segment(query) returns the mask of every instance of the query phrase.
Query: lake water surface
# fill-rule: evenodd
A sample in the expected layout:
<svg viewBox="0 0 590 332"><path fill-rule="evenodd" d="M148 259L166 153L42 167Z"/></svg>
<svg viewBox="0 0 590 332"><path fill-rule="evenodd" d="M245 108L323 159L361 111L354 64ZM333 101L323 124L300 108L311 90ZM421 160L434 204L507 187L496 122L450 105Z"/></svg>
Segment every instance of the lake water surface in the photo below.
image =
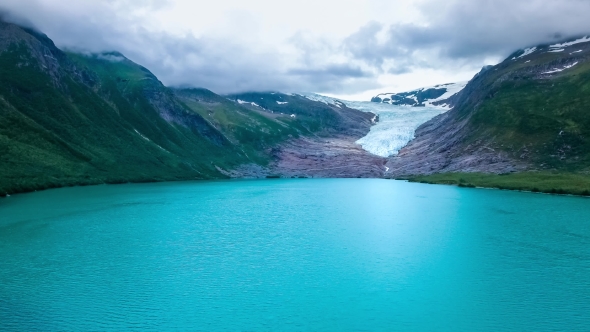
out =
<svg viewBox="0 0 590 332"><path fill-rule="evenodd" d="M58 189L0 199L0 331L190 330L195 331L228 330L239 331L276 330L363 331L590 331L590 199L417 184L385 180L344 179L304 180L228 181L139 184Z"/></svg>

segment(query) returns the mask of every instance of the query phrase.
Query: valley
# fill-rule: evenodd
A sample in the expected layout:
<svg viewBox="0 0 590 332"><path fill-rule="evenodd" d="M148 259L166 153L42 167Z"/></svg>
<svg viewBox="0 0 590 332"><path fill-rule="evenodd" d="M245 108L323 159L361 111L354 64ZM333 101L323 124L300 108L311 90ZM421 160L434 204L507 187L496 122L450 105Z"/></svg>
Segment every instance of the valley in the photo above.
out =
<svg viewBox="0 0 590 332"><path fill-rule="evenodd" d="M64 186L114 183L204 179L284 177L289 178L322 177L354 177L408 179L425 182L463 184L438 174L488 174L485 182L499 174L568 174L585 177L590 171L590 121L586 114L590 106L590 41L585 38L527 48L516 52L496 66L485 66L469 83L451 83L400 93L381 93L368 102L342 100L314 94L272 92L246 92L221 96L205 88L166 87L148 70L117 52L82 54L58 49L45 34L10 23L0 22L0 33L0 194L5 195ZM561 185L541 191L585 192Z"/></svg>

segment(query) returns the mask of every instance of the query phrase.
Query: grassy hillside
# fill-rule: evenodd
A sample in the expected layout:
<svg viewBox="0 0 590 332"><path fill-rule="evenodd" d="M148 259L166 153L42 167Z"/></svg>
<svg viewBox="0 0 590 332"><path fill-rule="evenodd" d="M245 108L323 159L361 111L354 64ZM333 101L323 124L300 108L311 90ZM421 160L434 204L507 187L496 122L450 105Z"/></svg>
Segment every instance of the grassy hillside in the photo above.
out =
<svg viewBox="0 0 590 332"><path fill-rule="evenodd" d="M489 171L502 173L502 169L555 170L570 172L590 172L590 119L587 115L590 110L590 42L579 41L560 45L542 45L515 53L496 66L487 66L471 80L461 92L447 101L455 106L452 110L426 123L417 130L416 138L400 155L417 151L424 156L423 161L432 165L438 171L459 171L467 166L471 171L479 169L483 172ZM501 166L489 166L495 162Z"/></svg>
<svg viewBox="0 0 590 332"><path fill-rule="evenodd" d="M0 29L15 31L20 34L10 40L4 39L0 54L0 193L14 193L67 185L223 177L214 166L219 165L227 167L247 160L227 140L204 120L180 102L173 99L173 94L148 71L126 59L66 54L57 49L50 40L16 28L3 22Z"/></svg>
<svg viewBox="0 0 590 332"><path fill-rule="evenodd" d="M190 110L200 115L214 127L222 133L227 140L240 149L251 161L264 165L268 163L269 159L268 149L283 141L311 133L304 128L299 121L285 114L275 114L240 105L240 104L215 94L205 89L177 89L175 94Z"/></svg>
<svg viewBox="0 0 590 332"><path fill-rule="evenodd" d="M263 107L236 101L238 97L222 97L204 89L171 89L166 87L147 69L133 62L116 52L89 55L64 52L58 49L48 37L38 32L0 21L0 195L63 186L105 183L218 178L225 177L226 172L244 164L268 165L274 157L274 148L284 141L304 136L319 136L337 133L367 132L372 115L348 108L343 105L329 105L302 97L282 94L243 94L238 98L255 98ZM289 101L278 103L271 98Z"/></svg>
<svg viewBox="0 0 590 332"><path fill-rule="evenodd" d="M463 102L457 106L460 117L470 117L469 129L470 133L463 144L473 144L479 141L493 142L493 148L505 151L514 158L527 162L536 169L552 169L577 172L590 170L590 71L589 50L572 54L542 52L517 60L510 59L486 72L476 91L472 91L472 96L465 96ZM548 74L544 73L563 68L574 63L577 65L562 71ZM580 44L571 48L578 49Z"/></svg>
<svg viewBox="0 0 590 332"><path fill-rule="evenodd" d="M462 187L478 187L493 188L509 190L519 190L555 194L568 194L590 196L590 175L572 173L556 172L523 172L521 173L515 173L499 175L495 174L473 173L454 173L436 174L425 176L419 176L408 178L412 182L418 182L436 184L456 185Z"/></svg>
<svg viewBox="0 0 590 332"><path fill-rule="evenodd" d="M452 110L426 123L417 130L416 139L400 152L400 157L392 159L388 166L397 172L393 177L404 178L433 183L446 183L469 186L479 186L549 192L584 194L590 191L590 70L590 43L581 39L561 44L545 45L518 51L496 66L488 66L475 76L461 92L447 101L455 105ZM513 172L522 173L507 175L496 175Z"/></svg>

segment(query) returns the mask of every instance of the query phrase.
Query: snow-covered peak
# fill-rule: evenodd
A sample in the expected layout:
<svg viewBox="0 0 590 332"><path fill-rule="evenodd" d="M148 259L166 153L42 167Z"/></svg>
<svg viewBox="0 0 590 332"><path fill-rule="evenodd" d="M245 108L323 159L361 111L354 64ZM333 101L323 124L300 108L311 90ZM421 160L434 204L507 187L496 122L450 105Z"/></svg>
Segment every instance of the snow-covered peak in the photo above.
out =
<svg viewBox="0 0 590 332"><path fill-rule="evenodd" d="M564 70L569 69L573 67L579 63L577 62L574 63L569 65L564 66L561 68L556 68L552 70L545 72L541 73L544 74L551 74L564 71Z"/></svg>
<svg viewBox="0 0 590 332"><path fill-rule="evenodd" d="M421 88L411 91L395 93L383 93L373 97L371 101L375 102L384 103L395 105L420 106L436 106L432 104L434 103L445 100L456 94L465 88L468 82L460 82L456 83L450 83ZM446 105L442 106L443 107L449 107Z"/></svg>
<svg viewBox="0 0 590 332"><path fill-rule="evenodd" d="M313 93L302 93L301 96L313 101L321 102L327 105L331 105L340 108L345 105L342 101L335 98L330 97Z"/></svg>

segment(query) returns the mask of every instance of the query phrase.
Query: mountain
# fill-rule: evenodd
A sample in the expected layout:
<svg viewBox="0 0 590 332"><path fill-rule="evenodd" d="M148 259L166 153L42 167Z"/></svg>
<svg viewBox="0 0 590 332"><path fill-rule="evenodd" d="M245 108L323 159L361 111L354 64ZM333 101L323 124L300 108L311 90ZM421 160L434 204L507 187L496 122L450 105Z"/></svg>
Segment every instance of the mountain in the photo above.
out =
<svg viewBox="0 0 590 332"><path fill-rule="evenodd" d="M251 92L225 96L240 105L260 114L274 118L285 118L302 134L276 145L270 153L272 160L268 167L268 171L272 174L284 177L379 177L383 176L385 159L365 151L355 142L365 136L373 125L379 120L377 115L348 107L345 102L316 95L286 94L275 92Z"/></svg>
<svg viewBox="0 0 590 332"><path fill-rule="evenodd" d="M364 133L366 126L362 123L370 124L370 120L374 115L349 108L343 102L337 101L330 103L299 94L286 94L275 92L253 92L229 95L226 97L233 100L249 108L256 110L277 115L287 115L293 119L297 119L299 123L306 130L310 132L316 132L321 135L329 135L333 133L346 133L357 134Z"/></svg>
<svg viewBox="0 0 590 332"><path fill-rule="evenodd" d="M454 106L451 110L420 126L413 140L394 157L384 158L370 154L354 142L366 135L379 119L377 115L351 108L356 104L316 95L287 94L278 92L251 92L221 96L202 88L170 88L163 85L153 73L117 52L82 54L62 51L45 35L35 30L0 21L0 195L62 186L110 183L242 177L377 177L400 177L458 172L504 173L530 171L581 175L590 173L590 57L590 37L520 49L498 65L485 67L467 84L448 84L397 94L381 94L372 101L389 104Z"/></svg>
<svg viewBox="0 0 590 332"><path fill-rule="evenodd" d="M590 38L582 37L555 44L541 45L520 50L511 55L499 65L486 67L472 79L462 91L450 99L454 108L424 124L416 131L416 138L395 157L388 161L389 175L396 177L420 174L463 172L507 173L524 171L589 173L590 169L590 81Z"/></svg>
<svg viewBox="0 0 590 332"><path fill-rule="evenodd" d="M421 107L433 105L448 107L452 106L447 100L461 91L466 86L467 82L462 82L460 83L450 83L437 85L430 87L422 88L406 92L396 93L383 93L376 96L371 99L371 102L391 104L391 105Z"/></svg>
<svg viewBox="0 0 590 332"><path fill-rule="evenodd" d="M268 105L261 101L265 109L217 95L205 89L172 89L165 86L147 69L133 62L120 53L80 54L62 51L45 35L35 30L0 21L0 195L71 185L172 180L223 178L231 176L263 176L289 173L314 176L312 171L283 171L280 167L284 149L304 139L315 142L337 135L353 142L368 132L374 115L340 106L331 106L299 96L276 94L277 98L285 98L285 104ZM258 94L238 96L245 100ZM319 162L325 158L306 158Z"/></svg>
<svg viewBox="0 0 590 332"><path fill-rule="evenodd" d="M200 116L175 99L172 91L162 85L151 72L116 53L87 56L68 53L59 50L47 36L35 31L0 21L0 191L5 193L27 191L65 185L221 177L214 165L229 162L225 156L235 151L229 142ZM239 157L230 162L240 162Z"/></svg>

